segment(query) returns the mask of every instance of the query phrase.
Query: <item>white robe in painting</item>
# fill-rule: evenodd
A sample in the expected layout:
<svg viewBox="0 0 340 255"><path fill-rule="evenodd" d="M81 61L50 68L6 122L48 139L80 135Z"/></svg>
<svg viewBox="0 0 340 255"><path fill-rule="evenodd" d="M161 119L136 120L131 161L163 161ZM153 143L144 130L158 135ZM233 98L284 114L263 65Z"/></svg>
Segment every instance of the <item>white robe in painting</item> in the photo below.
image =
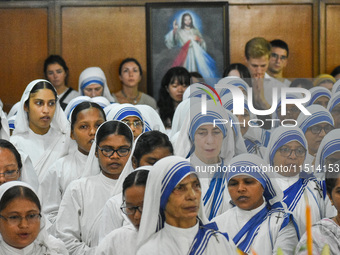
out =
<svg viewBox="0 0 340 255"><path fill-rule="evenodd" d="M283 222L282 212L274 212L261 223L260 228L251 245L252 249L258 254L265 255L277 254L277 248L281 248L285 255L292 254L298 241L296 231L292 223L291 222L281 230L280 229ZM220 215L213 219L221 232L228 232L229 236L232 240L242 228L249 220L266 206L264 202L261 206L253 210L248 211L235 207Z"/></svg>
<svg viewBox="0 0 340 255"><path fill-rule="evenodd" d="M137 246L136 242L138 233L137 229L131 224L114 230L107 235L99 244L96 250L96 255L116 255L114 254L121 255L131 255L136 254Z"/></svg>
<svg viewBox="0 0 340 255"><path fill-rule="evenodd" d="M55 222L56 218L62 198L68 185L74 180L84 177L83 173L86 165L87 155L82 154L77 149L70 154L56 161L48 171L41 183L39 191L39 194L41 198L42 208L43 212L52 224Z"/></svg>
<svg viewBox="0 0 340 255"><path fill-rule="evenodd" d="M101 218L101 220L99 224L99 241L100 241L107 235L114 230L126 225L130 225L131 223L126 215L122 212L120 208L122 204L123 200L122 199L122 193L119 193L108 200L103 208Z"/></svg>
<svg viewBox="0 0 340 255"><path fill-rule="evenodd" d="M319 186L317 185L315 181L309 181L304 191L308 198L309 203L311 207L311 211L312 221L313 224L326 217L332 217L337 214L336 210L331 204L327 194L325 198L323 197L323 193ZM305 198L303 193L293 210L291 210L292 214L297 224L299 231L300 237L305 233L306 229L306 219L305 215L306 211L306 203ZM275 174L279 188L284 192L288 188L299 180L299 176L298 175L291 177L284 177L278 174ZM283 202L285 202L286 197L284 197Z"/></svg>
<svg viewBox="0 0 340 255"><path fill-rule="evenodd" d="M333 220L328 218L325 218L320 221L316 223L312 226L313 248L313 255L321 254L322 250L327 243L330 248L330 254L340 254L340 226L336 224ZM296 248L295 255L306 254L306 249L307 237L305 233L301 238Z"/></svg>
<svg viewBox="0 0 340 255"><path fill-rule="evenodd" d="M61 202L58 215L56 221L56 236L62 240L71 254L94 254L95 248L98 244L98 233L101 211L108 199L114 195L115 187L117 180L111 179L101 173L95 176L85 177L71 182L66 191Z"/></svg>
<svg viewBox="0 0 340 255"><path fill-rule="evenodd" d="M146 242L137 252L137 255L156 255L163 254L161 255L187 254L199 229L199 225L198 223L194 226L190 228L178 228L170 225L164 222L164 227L160 231L153 234ZM236 254L235 247L232 241L228 242L226 238L222 237L220 233L216 232L216 234L212 235L208 242L206 250L203 254L209 255L224 254Z"/></svg>

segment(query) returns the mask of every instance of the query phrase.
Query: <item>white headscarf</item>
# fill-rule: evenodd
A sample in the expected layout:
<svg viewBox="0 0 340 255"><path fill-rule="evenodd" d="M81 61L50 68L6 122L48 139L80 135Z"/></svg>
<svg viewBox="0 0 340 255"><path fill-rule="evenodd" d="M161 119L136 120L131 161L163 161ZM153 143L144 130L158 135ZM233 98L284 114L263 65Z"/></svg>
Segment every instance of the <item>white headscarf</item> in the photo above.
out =
<svg viewBox="0 0 340 255"><path fill-rule="evenodd" d="M78 87L78 91L79 91L81 95L84 95L84 88L89 85L95 83L100 84L103 88L103 96L107 98L110 102L115 102L114 98L112 96L108 87L106 77L102 69L98 67L89 67L82 71L82 72L79 77Z"/></svg>
<svg viewBox="0 0 340 255"><path fill-rule="evenodd" d="M340 80L337 80L336 83L333 84L332 91L331 90L332 94L334 94L340 91Z"/></svg>
<svg viewBox="0 0 340 255"><path fill-rule="evenodd" d="M13 105L13 106L9 112L7 116L9 127L12 130L16 129L15 128L15 121L17 112L20 107L20 101Z"/></svg>
<svg viewBox="0 0 340 255"><path fill-rule="evenodd" d="M62 241L53 237L48 234L46 228L46 223L45 225L46 220L44 216L40 219L40 231L36 239L34 240L32 253L27 253L32 255L45 254L49 254L53 255L62 254L69 254L65 247ZM4 184L0 186L0 201L7 190L13 187L20 186L25 187L31 190L38 197L36 193L32 187L26 183L18 181L12 181ZM20 250L14 248L6 244L1 244L4 241L1 236L0 243L2 248L3 245L6 250L0 249L0 254L6 255L10 253L7 252L12 252L9 254L27 254L24 251L26 247Z"/></svg>
<svg viewBox="0 0 340 255"><path fill-rule="evenodd" d="M329 100L331 97L331 92L326 88L321 86L317 86L310 89L309 90L311 94L311 98L310 98L309 102L306 103L306 106L310 106L310 105L314 104L315 101L319 98L323 96L327 97Z"/></svg>
<svg viewBox="0 0 340 255"><path fill-rule="evenodd" d="M2 139L9 140L10 134L9 130L9 126L7 118L4 112L3 111L1 105L0 107L0 118L1 124L0 135L0 139Z"/></svg>
<svg viewBox="0 0 340 255"><path fill-rule="evenodd" d="M152 131L153 130L157 130L163 133L166 133L164 125L159 115L155 109L148 105L135 105L135 106L143 115L145 119L145 120L149 125Z"/></svg>

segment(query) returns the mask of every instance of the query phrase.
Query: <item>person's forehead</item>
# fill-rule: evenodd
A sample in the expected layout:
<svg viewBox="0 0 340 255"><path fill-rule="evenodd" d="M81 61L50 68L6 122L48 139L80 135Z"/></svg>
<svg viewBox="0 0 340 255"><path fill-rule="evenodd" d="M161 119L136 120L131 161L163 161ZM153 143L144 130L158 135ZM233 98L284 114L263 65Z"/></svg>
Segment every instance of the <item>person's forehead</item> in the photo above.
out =
<svg viewBox="0 0 340 255"><path fill-rule="evenodd" d="M278 47L272 47L271 52L276 53L279 55L282 55L287 56L287 51L285 49Z"/></svg>
<svg viewBox="0 0 340 255"><path fill-rule="evenodd" d="M259 65L263 65L267 64L269 60L268 55L263 55L263 56L256 58L254 58L250 57L248 61L250 64Z"/></svg>

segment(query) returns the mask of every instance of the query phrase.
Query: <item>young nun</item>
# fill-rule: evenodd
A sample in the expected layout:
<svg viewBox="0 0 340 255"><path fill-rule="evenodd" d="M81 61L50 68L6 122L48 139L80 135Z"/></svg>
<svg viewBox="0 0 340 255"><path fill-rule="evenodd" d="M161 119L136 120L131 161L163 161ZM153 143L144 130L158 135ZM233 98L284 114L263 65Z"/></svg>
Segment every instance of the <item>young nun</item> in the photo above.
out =
<svg viewBox="0 0 340 255"><path fill-rule="evenodd" d="M134 136L134 141L141 134L147 131L151 130L150 124L145 121L145 119L140 111L134 105L130 104L114 104L114 105L108 107L106 110L107 119L110 120L118 120L122 121L128 125L132 131Z"/></svg>
<svg viewBox="0 0 340 255"><path fill-rule="evenodd" d="M24 182L16 181L11 181L0 186L0 255L19 255L23 254L28 255L43 255L47 254L52 255L65 255L69 254L65 247L64 243L60 240L48 234L46 229L45 218L41 216L41 208L39 199L33 188Z"/></svg>
<svg viewBox="0 0 340 255"><path fill-rule="evenodd" d="M312 167L305 167L304 162L307 153L307 142L301 129L296 127L278 127L272 132L265 156L265 160L274 169L270 173L270 178L277 178L278 187L284 192L284 197L283 202L287 205L288 211L292 213L295 222L299 231L298 235L299 239L306 229L306 219L305 214L306 202L305 195L307 197L312 209L312 222L315 223L324 217L333 216L334 212L330 205L329 200L326 195L326 191L324 187L324 183L318 181L312 172Z"/></svg>
<svg viewBox="0 0 340 255"><path fill-rule="evenodd" d="M136 139L133 153L132 154L132 161L128 164L132 163L131 168L135 169L144 166L144 167L153 165L159 160L167 156L173 155L173 147L166 134L162 133L158 131L150 131L142 134ZM105 205L103 209L100 226L99 236L99 240L103 239L111 231L129 223L128 217L120 211L120 207L122 203L122 194L117 194L108 200Z"/></svg>
<svg viewBox="0 0 340 255"><path fill-rule="evenodd" d="M309 90L311 94L311 97L309 101L306 105L307 106L314 105L312 104L317 104L322 106L325 108L327 108L327 106L332 94L331 93L328 89L324 87L318 86L319 87L314 87Z"/></svg>
<svg viewBox="0 0 340 255"><path fill-rule="evenodd" d="M339 171L334 171L333 169L329 169L326 173L326 182L327 194L331 200L332 204L337 210L337 214L332 218L325 218L316 223L312 226L313 248L313 254L323 254L322 252L326 244L329 246L330 251L331 252L327 254L340 254L340 189L340 176ZM301 254L306 254L307 234L306 236L306 232L301 238L296 248L295 253L296 255ZM335 163L339 168L340 164L340 161L338 161Z"/></svg>
<svg viewBox="0 0 340 255"><path fill-rule="evenodd" d="M319 179L324 180L325 178L325 170L329 168L333 168L335 171L339 171L339 170L335 168L334 163L339 160L340 160L340 129L334 129L327 134L322 141L319 147L317 154L316 154L314 170L315 168L315 174Z"/></svg>
<svg viewBox="0 0 340 255"><path fill-rule="evenodd" d="M270 180L263 170L268 170L268 166L264 160L257 156L252 154L244 154L234 157L230 162L230 170L227 174L227 182L228 190L235 207L220 215L213 219L221 232L228 231L229 237L231 237L239 249L248 254L252 249L259 254L264 255L276 254L279 247L286 254L292 254L298 241L296 229L290 219L290 215L286 213L281 201L282 197L282 191L278 189L274 180Z"/></svg>
<svg viewBox="0 0 340 255"><path fill-rule="evenodd" d="M61 200L66 189L70 182L79 178L94 175L98 172L84 172L88 155L95 137L96 129L106 120L104 111L98 104L86 101L84 101L76 106L71 113L71 137L77 144L77 150L72 151L68 155L57 160L48 171L48 172L43 179L40 186L39 194L42 199L42 203L43 211L46 215L52 224L54 224L58 211Z"/></svg>
<svg viewBox="0 0 340 255"><path fill-rule="evenodd" d="M57 94L52 84L45 80L33 80L26 88L22 96L20 103L20 107L16 116L15 125L15 129L10 139L14 146L21 152L28 155L38 176L40 183L50 166L58 159L66 155L69 151L69 145L70 141L69 134L70 129L69 124L61 108L57 99Z"/></svg>
<svg viewBox="0 0 340 255"><path fill-rule="evenodd" d="M110 93L109 86L108 88L106 77L102 69L98 67L89 67L82 71L82 72L79 77L78 88L79 93L83 96L88 96L92 98L92 97L103 96L109 100L111 102L115 102L115 100Z"/></svg>
<svg viewBox="0 0 340 255"><path fill-rule="evenodd" d="M122 190L123 200L120 209L129 220L130 224L124 226L110 232L99 244L96 250L96 255L118 254L123 255L127 255L136 254L137 248L136 240L138 236L138 233L143 207L145 187L150 168L146 169L148 167L140 167L128 175L124 181Z"/></svg>
<svg viewBox="0 0 340 255"><path fill-rule="evenodd" d="M138 235L138 240L137 244L138 248L137 255L152 254L214 254L236 254L236 248L232 240L229 238L227 233L221 233L214 222L208 223L203 210L202 206L200 182L193 166L182 157L173 156L169 156L158 161L152 168L149 174L145 191L143 207L143 212Z"/></svg>
<svg viewBox="0 0 340 255"><path fill-rule="evenodd" d="M299 126L303 132L307 141L308 147L308 153L304 163L309 165L311 168L313 164L314 166L315 157L319 147L325 135L329 133L330 131L334 129L334 122L332 116L327 109L320 105L311 105L305 108L312 114L310 115L305 115L300 112L297 122Z"/></svg>
<svg viewBox="0 0 340 255"><path fill-rule="evenodd" d="M33 167L28 167L32 164L22 164L22 160L20 154L14 146L13 144L6 140L0 138L0 185L1 185L9 181L19 180L25 182L29 184L33 187L36 192L39 187L38 179Z"/></svg>
<svg viewBox="0 0 340 255"><path fill-rule="evenodd" d="M176 155L188 158L195 168L198 176L200 179L205 213L209 220L210 220L233 206L229 203L230 199L226 186L225 178L223 177L222 168L226 166L234 155L235 147L234 137L232 129L229 124L223 120L230 120L227 112L223 107L215 104L211 100L207 102L207 110L206 114L201 114L201 104L190 105L191 109L189 114L182 127L176 142L174 146L175 154Z"/></svg>
<svg viewBox="0 0 340 255"><path fill-rule="evenodd" d="M106 121L97 130L94 143L92 145L87 161L85 171L89 168L93 171L98 171L97 175L82 178L74 181L69 184L62 199L56 221L56 235L63 240L67 248L71 254L94 254L96 245L98 244L98 230L102 209L109 198L121 192L122 184L129 172L125 167L129 159L133 143L133 134L129 127L124 123L120 121Z"/></svg>
<svg viewBox="0 0 340 255"><path fill-rule="evenodd" d="M166 133L166 130L162 121L157 111L150 106L148 105L143 104L134 105L141 113L143 113L144 120L149 124L151 130L157 130L163 133Z"/></svg>

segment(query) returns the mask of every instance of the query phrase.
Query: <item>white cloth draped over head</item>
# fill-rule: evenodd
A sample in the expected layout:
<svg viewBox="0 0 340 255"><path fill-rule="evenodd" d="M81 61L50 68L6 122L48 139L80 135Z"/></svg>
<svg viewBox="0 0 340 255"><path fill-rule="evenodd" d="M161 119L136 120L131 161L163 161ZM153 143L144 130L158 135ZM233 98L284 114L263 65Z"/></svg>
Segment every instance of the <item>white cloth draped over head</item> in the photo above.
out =
<svg viewBox="0 0 340 255"><path fill-rule="evenodd" d="M330 99L332 94L331 93L327 88L319 86L309 89L309 90L311 94L311 98L310 98L309 102L306 103L306 106L310 106L310 105L314 104L317 99L323 96L328 97L326 98Z"/></svg>
<svg viewBox="0 0 340 255"><path fill-rule="evenodd" d="M25 103L28 99L31 91L37 83L42 82L51 84L47 80L37 79L28 84L21 98L20 104L15 121L15 130L14 130L10 140L17 148L19 152L23 152L31 158L34 168L40 180L44 173L52 164L55 160L65 155L69 152L69 145L71 140L70 135L70 126L57 99L56 104L55 111L50 125L50 129L48 133L40 137L42 140L50 139L48 146L45 148L39 159L37 156L38 152L33 149L37 147L37 142L33 136L35 136L29 126L28 115L24 108ZM44 148L38 148L41 150ZM55 88L51 85L53 89Z"/></svg>
<svg viewBox="0 0 340 255"><path fill-rule="evenodd" d="M223 134L223 141L220 156L226 164L234 156L235 152L235 146L234 137L232 129L230 126L230 123L223 122L223 120L229 120L228 112L220 105L216 105L212 100L207 100L207 114L202 115L200 103L196 104L190 105L190 110L187 115L176 141L174 145L174 149L175 155L181 156L187 158L194 152L194 136L196 131L201 125L210 124L214 124L214 120L222 120L215 123L216 127L220 128Z"/></svg>
<svg viewBox="0 0 340 255"><path fill-rule="evenodd" d="M336 83L333 84L332 91L331 90L332 94L334 94L340 91L340 80L337 80Z"/></svg>
<svg viewBox="0 0 340 255"><path fill-rule="evenodd" d="M319 177L322 177L320 178L324 179L325 173L325 162L327 157L336 152L340 152L340 129L335 129L331 131L323 138L323 139L320 144L319 148L316 155L315 164L315 169L320 169L322 172L316 174L318 178Z"/></svg>
<svg viewBox="0 0 340 255"><path fill-rule="evenodd" d="M244 80L239 77L235 76L227 76L229 77L225 77L219 80L216 86L216 89L219 94L221 98L226 94L230 93L230 90L224 86L231 85L238 88L239 88L245 92L246 94L247 95L249 91L249 86Z"/></svg>
<svg viewBox="0 0 340 255"><path fill-rule="evenodd" d="M0 107L0 122L1 120L0 127L0 139L2 139L9 140L10 134L9 130L9 126L7 118L4 112L3 111L1 105Z"/></svg>
<svg viewBox="0 0 340 255"><path fill-rule="evenodd" d="M138 104L134 106L142 113L145 120L148 123L151 130L155 130L159 131L163 133L166 133L166 131L163 123L159 115L155 109L148 105L138 105Z"/></svg>
<svg viewBox="0 0 340 255"><path fill-rule="evenodd" d="M174 189L183 179L191 174L195 174L195 168L187 161L184 158L176 156L169 156L158 161L152 168L148 176L144 197L143 210L138 236L137 247L139 248L155 233L159 231L164 227L165 219L164 211L168 201L169 197ZM202 199L201 199L198 213L198 217L203 224L207 224L208 220L205 216L203 209ZM176 246L175 242L171 240L164 240L165 242L169 242L171 246ZM213 237L210 240L196 240L199 245L204 241L209 242ZM162 251L162 247L153 247L157 251ZM209 244L205 243L208 251L209 248ZM200 254L205 251L203 247ZM219 245L216 243L215 248ZM158 246L162 245L157 243ZM194 254L190 253L187 254Z"/></svg>
<svg viewBox="0 0 340 255"><path fill-rule="evenodd" d="M215 93L214 89L211 86L204 83L202 83L198 82L198 83L191 84L185 91L183 95L183 100L190 99L188 98L193 98L198 97L196 98L201 98L202 95L207 95L207 99L211 99L217 96Z"/></svg>
<svg viewBox="0 0 340 255"><path fill-rule="evenodd" d="M3 240L0 235L0 254L5 255L12 254L10 255L20 254L31 255L48 254L52 255L65 254L69 254L65 247L62 241L59 240L48 234L46 228L44 215L40 221L40 231L36 239L29 245L22 249L17 249L9 245ZM36 193L32 187L26 183L18 181L12 181L4 184L0 186L0 202L3 196L9 189L14 187L19 186L25 187L31 190L36 194Z"/></svg>
<svg viewBox="0 0 340 255"><path fill-rule="evenodd" d="M14 130L15 128L15 121L17 112L20 107L20 101L13 105L13 106L9 112L7 116L9 127L10 129Z"/></svg>
<svg viewBox="0 0 340 255"><path fill-rule="evenodd" d="M97 145L97 137L98 133L103 125L110 125L114 123L115 122L119 122L122 124L127 126L126 124L120 121L116 120L111 120L103 123L100 126L96 131L95 140L92 145L86 162L86 166L84 170L83 176L92 176L100 173L101 170L100 167L98 159L95 154L96 154ZM126 177L132 170L133 169L131 159L134 149L134 145L133 141L132 141L130 153L129 158L127 162L118 179L118 181L114 188L114 195L120 193L122 188L122 184ZM130 128L129 129L133 139L133 135Z"/></svg>
<svg viewBox="0 0 340 255"><path fill-rule="evenodd" d="M149 123L146 120L142 114L135 105L129 104L113 104L107 107L106 107L104 111L105 111L107 116L107 120L118 120L122 121L124 118L131 117L136 117L140 119L143 123L143 132L149 131L152 130Z"/></svg>
<svg viewBox="0 0 340 255"><path fill-rule="evenodd" d="M105 97L111 102L115 102L115 101L111 94L108 86L107 83L106 77L102 69L98 67L89 67L82 71L82 72L79 77L78 87L78 91L79 91L81 95L84 95L84 88L94 83L99 84L103 87L103 95L101 95Z"/></svg>
<svg viewBox="0 0 340 255"><path fill-rule="evenodd" d="M328 103L327 108L331 113L333 109L333 108L339 104L340 102L340 91L338 92L337 92L334 94L332 96L329 102Z"/></svg>

